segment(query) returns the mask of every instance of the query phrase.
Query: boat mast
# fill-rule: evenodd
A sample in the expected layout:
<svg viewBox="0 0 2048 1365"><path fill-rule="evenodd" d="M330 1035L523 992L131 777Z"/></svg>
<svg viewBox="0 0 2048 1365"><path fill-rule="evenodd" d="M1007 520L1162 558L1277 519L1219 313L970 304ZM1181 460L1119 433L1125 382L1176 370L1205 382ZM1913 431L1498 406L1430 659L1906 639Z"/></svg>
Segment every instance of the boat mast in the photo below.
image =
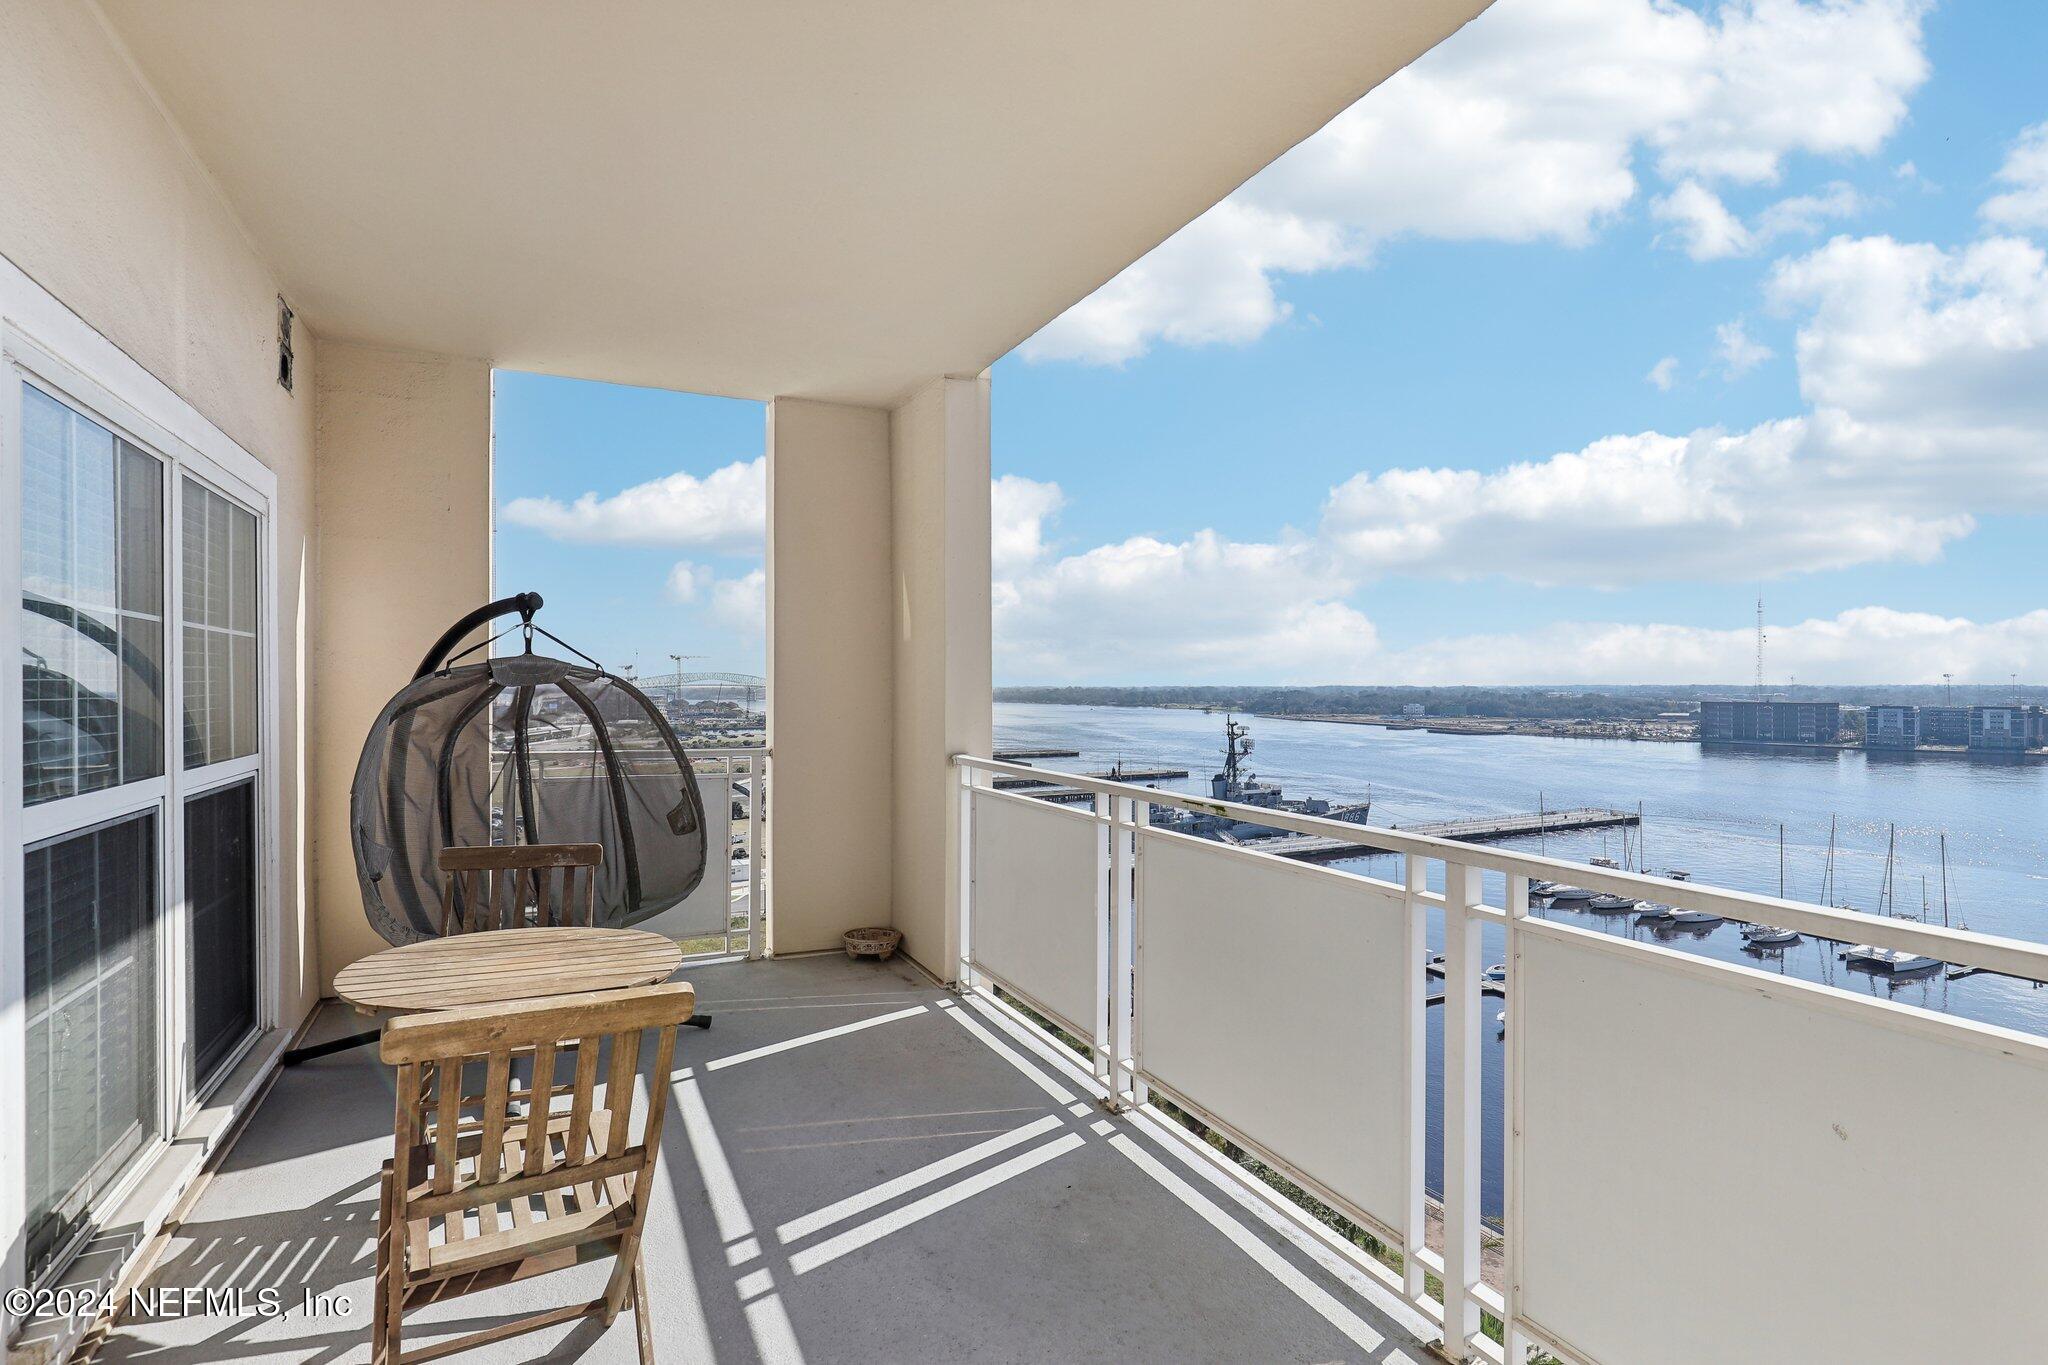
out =
<svg viewBox="0 0 2048 1365"><path fill-rule="evenodd" d="M1895 903L1893 876L1896 837L1895 824L1888 824L1888 852L1881 884L1877 913L1881 916L1892 914L1892 907Z"/></svg>
<svg viewBox="0 0 2048 1365"><path fill-rule="evenodd" d="M1941 892L1943 915L1943 924L1945 928L1949 927L1950 921L1945 839L1945 829L1940 836L1940 864Z"/></svg>
<svg viewBox="0 0 2048 1365"><path fill-rule="evenodd" d="M1835 904L1834 895L1834 866L1837 817L1831 814L1830 831L1822 884L1822 903L1832 908Z"/></svg>
<svg viewBox="0 0 2048 1365"><path fill-rule="evenodd" d="M1781 822L1778 827L1778 897L1783 900L1785 894L1785 825Z"/></svg>

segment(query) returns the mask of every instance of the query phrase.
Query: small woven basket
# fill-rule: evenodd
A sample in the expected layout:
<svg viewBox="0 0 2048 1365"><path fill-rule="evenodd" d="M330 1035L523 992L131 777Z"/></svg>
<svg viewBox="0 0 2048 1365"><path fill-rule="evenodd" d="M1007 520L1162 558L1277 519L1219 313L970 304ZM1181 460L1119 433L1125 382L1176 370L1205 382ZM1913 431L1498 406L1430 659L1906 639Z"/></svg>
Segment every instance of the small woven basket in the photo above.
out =
<svg viewBox="0 0 2048 1365"><path fill-rule="evenodd" d="M886 959L892 956L900 944L902 936L899 930L884 927L854 929L845 933L842 941L846 953L850 958L873 957L879 959Z"/></svg>

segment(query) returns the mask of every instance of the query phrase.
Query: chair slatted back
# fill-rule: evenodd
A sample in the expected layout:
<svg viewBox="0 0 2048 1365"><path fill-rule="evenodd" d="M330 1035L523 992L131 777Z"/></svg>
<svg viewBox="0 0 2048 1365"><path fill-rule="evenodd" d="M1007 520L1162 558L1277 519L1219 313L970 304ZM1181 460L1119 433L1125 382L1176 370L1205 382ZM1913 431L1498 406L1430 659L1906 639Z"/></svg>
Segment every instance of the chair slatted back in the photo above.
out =
<svg viewBox="0 0 2048 1365"><path fill-rule="evenodd" d="M602 845L588 844L526 844L448 847L441 851L437 863L444 876L442 935L517 927L563 925L594 927L596 873L602 862Z"/></svg>
<svg viewBox="0 0 2048 1365"><path fill-rule="evenodd" d="M398 1317L429 1285L433 1295L464 1293L574 1264L579 1250L621 1258L604 1299L585 1306L611 1320L640 1269L640 1239L670 1091L677 1027L694 1012L694 988L673 983L411 1015L395 1019L385 1029L380 1053L398 1068L393 1157L387 1182L380 1272L388 1282L376 1338L397 1358ZM645 1034L652 1030L654 1046L645 1106L634 1123ZM481 1089L465 1090L465 1073L481 1078Z"/></svg>

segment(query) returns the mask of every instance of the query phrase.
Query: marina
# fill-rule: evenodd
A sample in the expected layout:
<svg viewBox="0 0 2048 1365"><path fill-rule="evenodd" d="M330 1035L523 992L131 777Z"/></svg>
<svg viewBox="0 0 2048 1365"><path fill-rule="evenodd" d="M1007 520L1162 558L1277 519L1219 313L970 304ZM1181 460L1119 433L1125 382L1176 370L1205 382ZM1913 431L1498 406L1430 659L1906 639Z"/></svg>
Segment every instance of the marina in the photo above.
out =
<svg viewBox="0 0 2048 1365"><path fill-rule="evenodd" d="M1335 807L1369 806L1376 821L1405 830L1542 811L1535 828L1497 838L1502 846L1576 861L1686 869L1694 881L1848 909L1877 905L1890 851L1895 885L1928 878L1926 920L1942 924L1945 890L1950 923L2027 940L2048 942L2048 770L2031 764L1901 763L1859 750L1801 753L1505 735L1488 740L1356 724L1298 721L1259 727L1260 785L1314 793ZM1888 972L1848 963L1842 956L1857 940L1747 938L1736 921L1689 927L1591 909L1593 893L1564 886L1560 897L1536 896L1531 912L1581 929L2036 1035L2048 1034L2048 992L2012 978L1966 968ZM1091 769L1111 763L1178 765L1214 745L1219 717L1185 709L998 703L997 736L1002 745L1073 747ZM1633 806L1640 800L1644 817L1624 850L1614 826L1560 829L1558 811ZM1498 1122L1505 1065L1503 1039L1489 1027L1480 1058L1489 1129ZM1393 882L1401 877L1399 860L1370 853L1329 858L1329 866ZM1481 1178L1488 1217L1498 1217L1505 1194L1497 1144L1491 1136ZM1505 938L1490 924L1481 933L1485 963L1505 957ZM1442 1047L1441 1010L1429 1010L1432 1056ZM1205 779L1161 785L1191 794L1212 794ZM1430 913L1430 952L1443 951L1440 918ZM1427 1184L1440 1192L1442 1171L1432 1155ZM1496 905L1504 888L1491 878L1484 893ZM1443 1119L1433 1097L1428 1122L1435 1133ZM1265 919L1248 907L1248 932Z"/></svg>

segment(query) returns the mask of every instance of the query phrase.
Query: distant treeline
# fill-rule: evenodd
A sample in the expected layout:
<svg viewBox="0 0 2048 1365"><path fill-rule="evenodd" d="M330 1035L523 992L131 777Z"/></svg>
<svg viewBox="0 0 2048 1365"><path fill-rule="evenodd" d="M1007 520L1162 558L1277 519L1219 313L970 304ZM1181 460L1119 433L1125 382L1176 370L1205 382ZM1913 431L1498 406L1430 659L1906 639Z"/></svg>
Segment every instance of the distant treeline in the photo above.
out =
<svg viewBox="0 0 2048 1365"><path fill-rule="evenodd" d="M1647 719L1662 712L1691 709L1701 697L1752 697L1753 689L1735 686L1683 685L1618 685L1599 688L1522 687L1304 686L1159 686L1001 687L994 690L997 701L1133 707L1210 707L1275 715L1308 714L1397 715L1404 705L1421 703L1430 715L1513 718ZM1837 701L1849 705L1892 704L1940 705L1951 690L1939 685L1790 686L1770 691L1775 700ZM1995 704L2013 701L2048 702L2048 687L1956 685L1952 690L1954 704Z"/></svg>

